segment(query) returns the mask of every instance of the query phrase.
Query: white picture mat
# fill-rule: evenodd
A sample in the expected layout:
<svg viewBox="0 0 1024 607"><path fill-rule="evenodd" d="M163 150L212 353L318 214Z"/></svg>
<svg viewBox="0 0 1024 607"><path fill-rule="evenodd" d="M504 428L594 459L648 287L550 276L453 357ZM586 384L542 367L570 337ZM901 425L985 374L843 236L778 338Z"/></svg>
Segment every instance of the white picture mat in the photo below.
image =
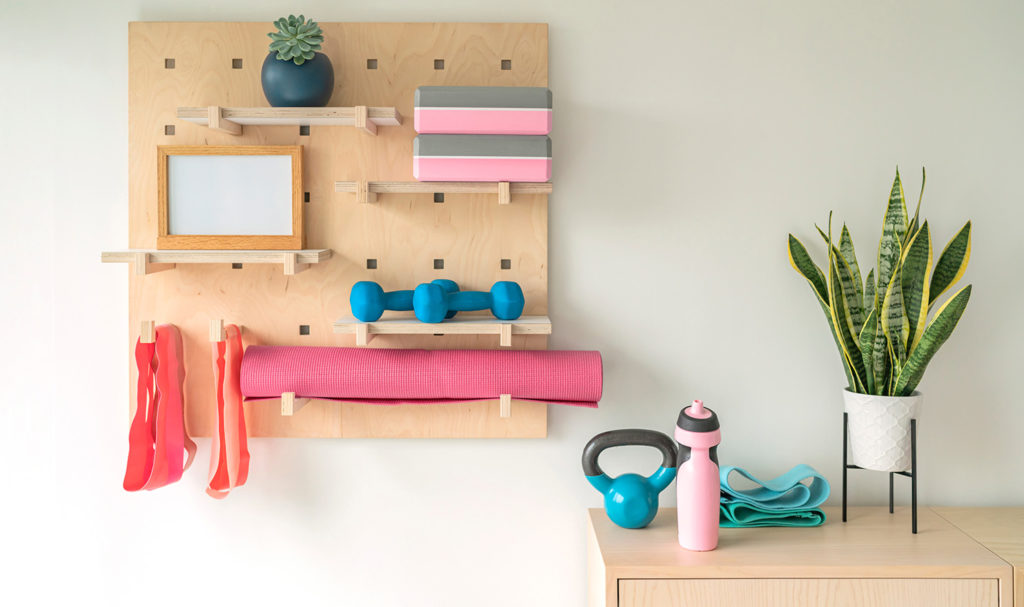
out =
<svg viewBox="0 0 1024 607"><path fill-rule="evenodd" d="M168 235L292 235L292 155L170 155L167 159L167 197Z"/></svg>

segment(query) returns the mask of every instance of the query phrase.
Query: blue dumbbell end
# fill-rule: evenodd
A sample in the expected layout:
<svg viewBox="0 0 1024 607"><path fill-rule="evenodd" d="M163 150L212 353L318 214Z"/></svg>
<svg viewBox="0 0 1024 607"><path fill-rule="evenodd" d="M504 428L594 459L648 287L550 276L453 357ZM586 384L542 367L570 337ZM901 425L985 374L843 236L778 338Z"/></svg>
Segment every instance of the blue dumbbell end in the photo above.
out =
<svg viewBox="0 0 1024 607"><path fill-rule="evenodd" d="M525 300L523 292L521 288L516 282L508 281L499 281L494 284L491 289L492 303L491 310L496 318L504 320L514 320L519 318L522 314L525 304Z"/></svg>
<svg viewBox="0 0 1024 607"><path fill-rule="evenodd" d="M350 293L350 305L353 316L363 322L373 322L381 318L384 310L385 300L383 289L377 283L370 281L361 281L354 284Z"/></svg>
<svg viewBox="0 0 1024 607"><path fill-rule="evenodd" d="M449 312L447 302L448 293L440 286L433 283L425 283L417 286L413 295L413 309L418 320L425 323L440 323Z"/></svg>
<svg viewBox="0 0 1024 607"><path fill-rule="evenodd" d="M459 288L456 282L448 279L436 279L431 281L431 283L440 286L443 290L449 294L454 293L459 291ZM457 315L457 310L451 310L446 314L445 319L450 319Z"/></svg>

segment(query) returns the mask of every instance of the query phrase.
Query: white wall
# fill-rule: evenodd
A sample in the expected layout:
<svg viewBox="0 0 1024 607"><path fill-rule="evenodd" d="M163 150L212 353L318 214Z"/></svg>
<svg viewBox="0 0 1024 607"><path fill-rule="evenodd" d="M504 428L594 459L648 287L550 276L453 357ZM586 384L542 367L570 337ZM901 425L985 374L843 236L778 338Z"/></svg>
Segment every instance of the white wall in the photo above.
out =
<svg viewBox="0 0 1024 607"><path fill-rule="evenodd" d="M927 410L921 425L921 493L924 504L1019 504L1024 502L1024 450L1019 439L1024 413L1019 401L1022 222L1020 183L1024 129L1024 5L1018 2L588 2L443 0L365 3L177 0L106 2L4 0L0 86L3 315L2 502L7 581L0 588L3 603L135 604L144 595L153 605L214 602L373 605L580 605L585 600L584 509L600 503L582 477L578 457L585 441L600 430L628 426L670 429L681 404L701 396L723 420L722 460L768 476L804 461L839 481L842 371L823 318L806 284L788 265L784 243L789 230L816 244L812 225L833 210L851 225L864 265L869 265L894 167L898 162L914 195L922 163L930 170L924 212L943 243L969 216L975 220L974 257L967 277L977 286L965 319L926 375ZM327 21L545 21L550 23L550 82L556 98L556 191L550 206L552 348L599 348L606 358L606 392L598 412L551 407L547 440L254 440L250 483L222 503L203 495L208 441L201 441L200 462L178 486L140 496L121 490L127 431L127 269L99 265L99 250L125 245L127 234L127 22L134 20L270 20L291 10ZM603 460L612 472L652 470L659 458L652 451L624 450ZM881 503L885 476L860 473L852 480L857 502Z"/></svg>

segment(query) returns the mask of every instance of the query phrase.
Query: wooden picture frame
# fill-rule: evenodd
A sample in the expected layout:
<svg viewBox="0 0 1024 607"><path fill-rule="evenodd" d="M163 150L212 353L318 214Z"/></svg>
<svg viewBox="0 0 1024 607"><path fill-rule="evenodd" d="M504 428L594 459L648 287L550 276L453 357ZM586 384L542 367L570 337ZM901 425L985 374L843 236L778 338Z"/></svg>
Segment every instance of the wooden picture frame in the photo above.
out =
<svg viewBox="0 0 1024 607"><path fill-rule="evenodd" d="M157 249L261 250L296 250L304 248L302 146L240 146L197 145L193 146L157 146L158 220ZM256 232L220 233L205 233L204 224L223 227L232 224L236 216L241 230L244 225L256 226ZM223 157L225 161L215 164L180 161L172 176L172 160L179 157L205 157L209 156ZM287 183L288 163L282 159L248 162L247 157L290 157L290 189ZM211 204L211 200L225 200L224 208L205 210L201 204ZM172 209L174 192L182 192L189 204L182 202ZM200 178L214 179L217 183L209 183L209 192L205 192L204 184L193 182ZM273 187L261 188L255 179L242 179L250 176L270 182ZM245 205L251 204L256 212L239 213ZM232 179L239 179L237 191L233 191ZM273 223L274 228L264 232L260 228ZM287 200L290 191L290 207L286 208ZM200 202L207 195L212 199ZM267 200L259 200L265 193Z"/></svg>

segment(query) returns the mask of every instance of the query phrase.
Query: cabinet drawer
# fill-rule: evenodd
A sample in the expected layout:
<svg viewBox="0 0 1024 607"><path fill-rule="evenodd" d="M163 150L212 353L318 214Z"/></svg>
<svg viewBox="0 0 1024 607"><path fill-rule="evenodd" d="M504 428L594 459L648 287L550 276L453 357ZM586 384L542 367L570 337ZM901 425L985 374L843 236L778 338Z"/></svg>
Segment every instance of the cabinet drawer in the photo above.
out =
<svg viewBox="0 0 1024 607"><path fill-rule="evenodd" d="M998 607L998 579L891 579L874 578L870 579L619 579L619 607L679 607L688 606L713 607L801 607L805 606L856 607Z"/></svg>

